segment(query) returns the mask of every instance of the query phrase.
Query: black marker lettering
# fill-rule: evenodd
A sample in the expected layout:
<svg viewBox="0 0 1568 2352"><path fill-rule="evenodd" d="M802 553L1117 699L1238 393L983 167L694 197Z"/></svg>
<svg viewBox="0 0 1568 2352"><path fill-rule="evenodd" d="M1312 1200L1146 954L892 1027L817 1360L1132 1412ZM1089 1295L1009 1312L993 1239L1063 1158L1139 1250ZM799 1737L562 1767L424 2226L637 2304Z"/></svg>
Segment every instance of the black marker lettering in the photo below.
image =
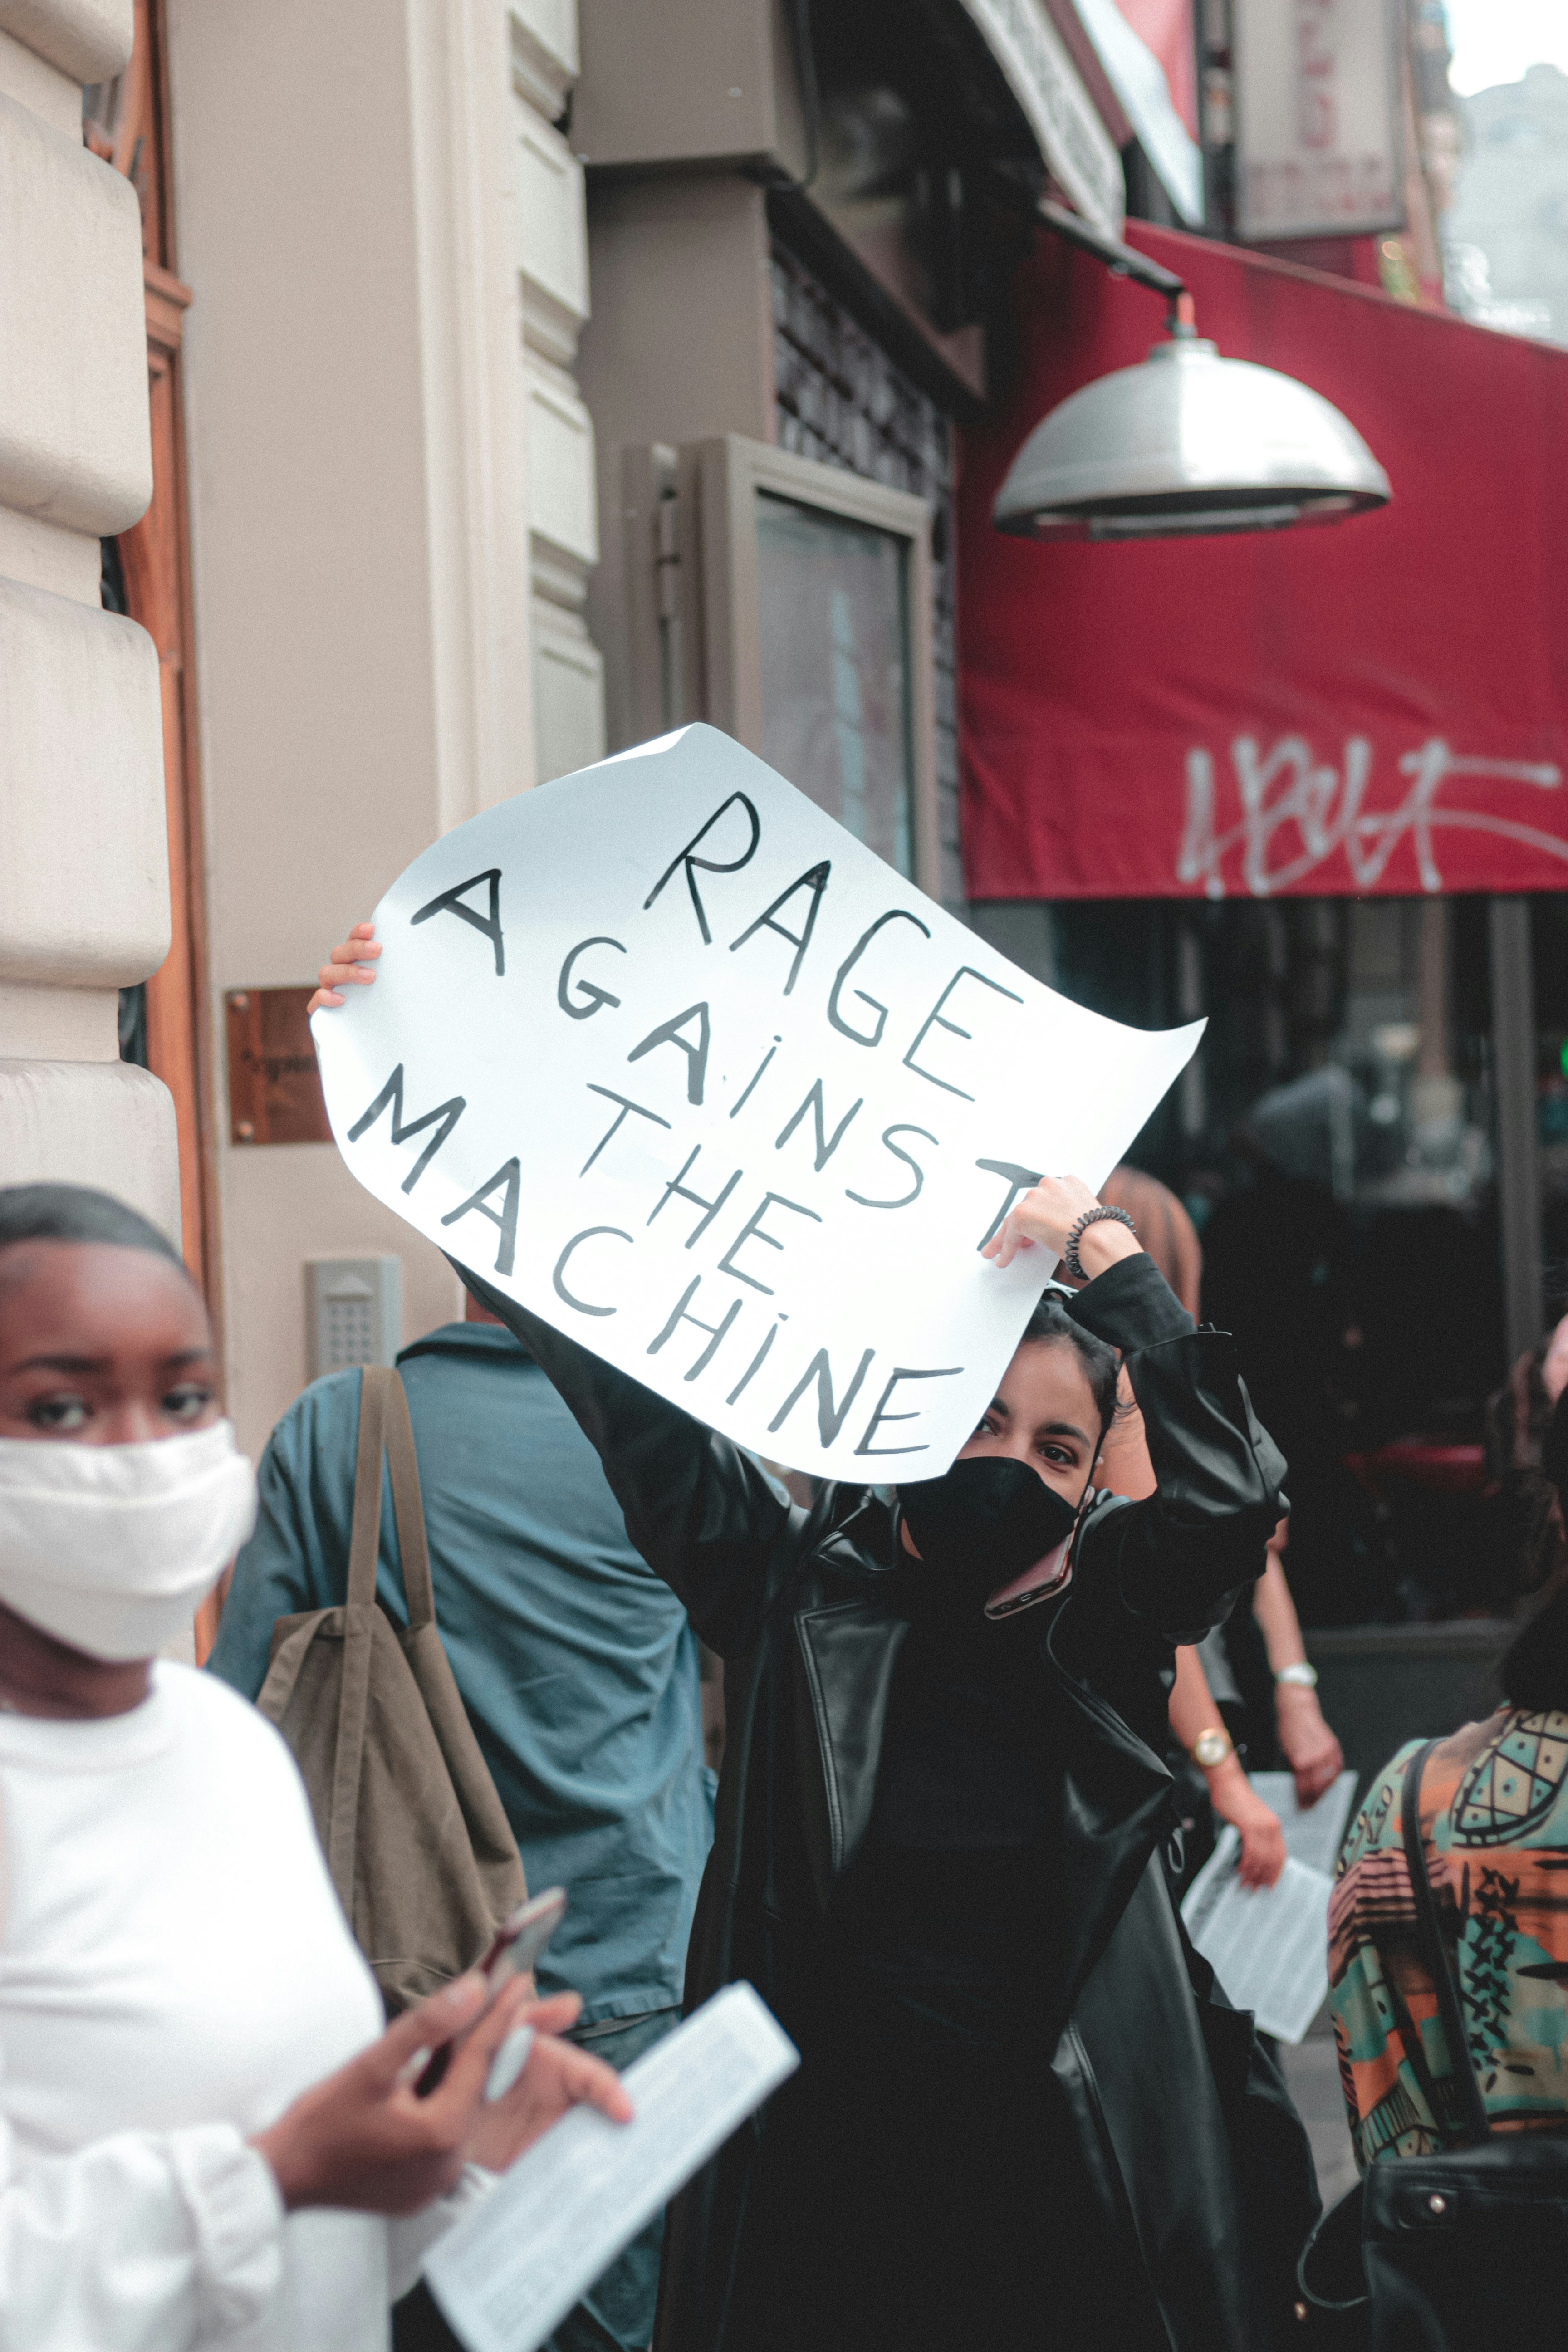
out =
<svg viewBox="0 0 1568 2352"><path fill-rule="evenodd" d="M742 1271L733 1263L737 1251L752 1237L782 1252L784 1243L762 1229L762 1221L770 1206L777 1204L816 1222L823 1222L818 1214L769 1191L719 1263L719 1269L768 1295L773 1295L772 1287Z"/></svg>
<svg viewBox="0 0 1568 2352"><path fill-rule="evenodd" d="M920 1066L912 1057L932 1027L939 1026L960 1037L970 1040L973 1034L944 1017L942 1008L963 977L971 977L1013 1002L1022 1003L1024 999L970 967L961 967L945 988L903 1057L903 1065L933 1084L967 1100L974 1099L963 1089Z"/></svg>
<svg viewBox="0 0 1568 2352"><path fill-rule="evenodd" d="M918 1412L893 1413L888 1412L887 1407L899 1382L957 1376L963 1368L947 1368L926 1370L896 1368L890 1376L855 1452L858 1456L904 1454L929 1449L927 1444L894 1447L877 1447L870 1443L872 1436L884 1423L904 1422L919 1417Z"/></svg>
<svg viewBox="0 0 1568 2352"><path fill-rule="evenodd" d="M895 1123L883 1131L881 1141L893 1156L903 1161L912 1171L914 1180L911 1189L903 1195L892 1200L876 1201L846 1188L846 1196L858 1204L879 1210L895 1210L910 1204L919 1197L923 1186L925 1172L912 1156L893 1141L894 1136L908 1132L918 1134L935 1147L939 1140L928 1131L910 1123Z"/></svg>
<svg viewBox="0 0 1568 2352"><path fill-rule="evenodd" d="M510 1275L513 1269L521 1182L520 1160L513 1156L457 1209L442 1216L440 1221L446 1227L475 1210L498 1226L501 1235L494 1269L498 1274ZM504 1182L507 1193L500 1212L488 1205L489 1196Z"/></svg>
<svg viewBox="0 0 1568 2352"><path fill-rule="evenodd" d="M663 873L644 904L644 911L649 910L677 869L684 866L692 905L697 915L704 945L710 944L711 935L695 878L695 869L715 874L734 873L749 863L760 842L761 825L756 808L742 792L731 794ZM745 810L751 830L750 844L742 856L727 863L695 856L699 845L730 808L738 803Z"/></svg>
<svg viewBox="0 0 1568 2352"><path fill-rule="evenodd" d="M731 1120L743 1107L771 1062L782 1039L776 1035L773 1044L729 1115Z"/></svg>
<svg viewBox="0 0 1568 2352"><path fill-rule="evenodd" d="M628 1063L637 1062L663 1044L676 1045L688 1058L687 1090L689 1103L701 1105L710 1034L709 1013L706 1002L689 1008L654 1030L626 1055ZM696 1017L700 1025L696 1043L679 1034L685 1024Z"/></svg>
<svg viewBox="0 0 1568 2352"><path fill-rule="evenodd" d="M816 1132L815 1170L820 1173L833 1154L862 1105L864 1098L858 1098L838 1122L830 1138L826 1135L826 1117L823 1082L819 1077L776 1139L775 1149L782 1149L810 1110L813 1114Z"/></svg>
<svg viewBox="0 0 1568 2352"><path fill-rule="evenodd" d="M501 869L496 868L479 873L432 899L410 918L410 927L418 926L441 911L450 912L485 935L492 944L496 977L504 975L504 947L499 911L499 897ZM462 894L482 882L489 883L489 912L484 916L459 903Z"/></svg>
<svg viewBox="0 0 1568 2352"><path fill-rule="evenodd" d="M729 1393L725 1401L727 1405L734 1405L767 1356L777 1335L779 1323L775 1320L767 1332L762 1343L737 1385Z"/></svg>
<svg viewBox="0 0 1568 2352"><path fill-rule="evenodd" d="M1001 1176L1007 1182L1008 1190L1003 1202L977 1245L978 1250L983 1250L998 1231L1017 1198L1041 1181L1041 1171L1030 1170L1016 1164L994 1160L979 1160L974 1163L981 1171Z"/></svg>
<svg viewBox="0 0 1568 2352"><path fill-rule="evenodd" d="M744 1171L737 1169L713 1201L710 1202L684 1185L682 1181L699 1156L702 1147L699 1145L692 1150L678 1176L668 1184L647 1221L649 1227L673 1196L679 1196L705 1210L706 1213L693 1229L685 1244L686 1248L690 1249L718 1214Z"/></svg>
<svg viewBox="0 0 1568 2352"><path fill-rule="evenodd" d="M830 862L824 861L803 874L774 899L760 917L731 942L731 952L736 951L763 929L770 929L794 946L796 950L783 992L786 997L792 991L811 939L820 903L831 872ZM810 888L812 896L801 935L793 934L773 919L780 909L802 888Z"/></svg>
<svg viewBox="0 0 1568 2352"><path fill-rule="evenodd" d="M859 1390L876 1351L867 1349L850 1382L841 1406L837 1404L834 1395L830 1362L826 1348L820 1349L768 1426L769 1433L776 1433L814 1379L817 1385L817 1414L820 1442L825 1450L835 1442Z"/></svg>
<svg viewBox="0 0 1568 2352"><path fill-rule="evenodd" d="M627 951L620 942L605 935L596 935L584 940L573 948L563 963L558 980L557 997L559 1007L575 1021L587 1020L605 1004L614 1009L619 1007L622 1000L587 979L574 982L574 967L578 959L594 945L608 945L624 954ZM574 984L583 993L574 1003L568 992Z"/></svg>
<svg viewBox="0 0 1568 2352"><path fill-rule="evenodd" d="M399 1188L408 1194L436 1153L447 1140L466 1107L466 1099L459 1096L451 1097L420 1118L405 1123L403 1118L404 1087L404 1066L400 1061L370 1106L348 1131L348 1141L357 1141L377 1119L383 1110L391 1105L391 1143L396 1147L432 1125L437 1126L437 1132L425 1148Z"/></svg>
<svg viewBox="0 0 1568 2352"><path fill-rule="evenodd" d="M879 1044L888 1015L887 1007L858 987L853 992L861 1003L872 1008L878 1016L875 1028L869 1036L853 1030L839 1015L838 1006L841 989L873 939L885 926L898 919L910 922L929 940L930 929L919 918L904 909L893 909L880 916L863 935L837 971L827 1006L827 1016L831 1025L858 1044L873 1048Z"/></svg>
<svg viewBox="0 0 1568 2352"><path fill-rule="evenodd" d="M683 1377L686 1382L695 1381L706 1369L742 1308L742 1302L737 1297L717 1325L705 1324L687 1311L703 1278L697 1276L689 1284L663 1328L646 1351L649 1355L659 1352L682 1320L689 1321L697 1328L710 1335L710 1343Z"/></svg>
<svg viewBox="0 0 1568 2352"><path fill-rule="evenodd" d="M588 1081L588 1089L622 1106L616 1117L579 1172L580 1176L584 1176L618 1131L628 1114L635 1114L666 1129L669 1129L670 1122L613 1090Z"/></svg>
<svg viewBox="0 0 1568 2352"><path fill-rule="evenodd" d="M581 1313L594 1317L609 1317L617 1311L615 1307L592 1304L574 1295L565 1286L565 1273L574 1254L587 1240L602 1234L610 1234L630 1244L634 1238L622 1230L609 1225L596 1225L578 1233L564 1246L552 1271L552 1280L554 1292L566 1304Z"/></svg>

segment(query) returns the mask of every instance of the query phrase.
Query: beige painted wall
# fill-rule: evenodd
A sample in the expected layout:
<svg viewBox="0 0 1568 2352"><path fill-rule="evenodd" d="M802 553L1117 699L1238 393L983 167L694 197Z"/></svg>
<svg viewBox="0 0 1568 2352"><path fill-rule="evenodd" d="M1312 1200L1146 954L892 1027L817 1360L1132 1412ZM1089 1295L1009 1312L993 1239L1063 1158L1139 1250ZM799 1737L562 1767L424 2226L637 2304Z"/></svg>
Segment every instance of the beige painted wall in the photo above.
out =
<svg viewBox="0 0 1568 2352"><path fill-rule="evenodd" d="M516 249L516 153L505 14L476 0L169 0L169 35L181 273L193 290L184 350L213 990L308 982L326 950L437 834L533 781L526 406ZM217 1105L230 1410L253 1451L306 1379L303 1264L310 1255L399 1255L406 1339L458 1312L459 1288L437 1252L353 1182L332 1146L230 1147L226 1099Z"/></svg>

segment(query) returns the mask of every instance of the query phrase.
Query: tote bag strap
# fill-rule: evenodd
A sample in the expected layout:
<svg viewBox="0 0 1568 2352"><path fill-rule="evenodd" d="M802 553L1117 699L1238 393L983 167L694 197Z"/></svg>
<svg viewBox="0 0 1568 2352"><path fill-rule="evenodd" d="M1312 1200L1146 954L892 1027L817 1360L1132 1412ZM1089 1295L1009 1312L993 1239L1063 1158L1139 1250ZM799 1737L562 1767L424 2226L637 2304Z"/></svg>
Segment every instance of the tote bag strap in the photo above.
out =
<svg viewBox="0 0 1568 2352"><path fill-rule="evenodd" d="M1438 1740L1428 1741L1410 1760L1405 1772L1402 1798L1402 1832L1422 1955L1433 1980L1466 2136L1472 2144L1481 2145L1491 2137L1491 2126L1470 2053L1457 1980L1442 1937L1422 1838L1419 1801L1422 1774Z"/></svg>
<svg viewBox="0 0 1568 2352"><path fill-rule="evenodd" d="M405 1391L395 1367L386 1374L384 1438L389 1465L409 1629L412 1633L434 1622L435 1613L427 1538L413 1431Z"/></svg>
<svg viewBox="0 0 1568 2352"><path fill-rule="evenodd" d="M382 1500L382 1475L390 1385L397 1376L384 1368L366 1366L363 1370L346 1601L343 1612L344 1653L329 1822L328 1863L334 1887L353 1927L360 1789L368 1713Z"/></svg>

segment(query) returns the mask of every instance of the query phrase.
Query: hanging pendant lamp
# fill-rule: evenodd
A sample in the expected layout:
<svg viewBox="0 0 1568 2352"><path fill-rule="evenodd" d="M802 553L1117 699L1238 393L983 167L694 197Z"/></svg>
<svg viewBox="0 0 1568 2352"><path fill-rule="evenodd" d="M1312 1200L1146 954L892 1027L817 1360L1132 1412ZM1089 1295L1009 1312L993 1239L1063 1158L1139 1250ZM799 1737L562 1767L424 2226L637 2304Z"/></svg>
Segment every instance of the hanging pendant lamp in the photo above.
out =
<svg viewBox="0 0 1568 2352"><path fill-rule="evenodd" d="M1016 457L993 508L994 525L1004 532L1046 539L1111 540L1268 530L1342 520L1385 505L1393 493L1386 475L1349 420L1320 394L1280 372L1220 355L1215 344L1197 336L1192 300L1181 278L1130 247L1103 237L1059 206L1044 202L1039 208L1052 228L1114 269L1168 297L1168 340L1155 345L1144 362L1094 380L1056 407L1034 428Z"/></svg>

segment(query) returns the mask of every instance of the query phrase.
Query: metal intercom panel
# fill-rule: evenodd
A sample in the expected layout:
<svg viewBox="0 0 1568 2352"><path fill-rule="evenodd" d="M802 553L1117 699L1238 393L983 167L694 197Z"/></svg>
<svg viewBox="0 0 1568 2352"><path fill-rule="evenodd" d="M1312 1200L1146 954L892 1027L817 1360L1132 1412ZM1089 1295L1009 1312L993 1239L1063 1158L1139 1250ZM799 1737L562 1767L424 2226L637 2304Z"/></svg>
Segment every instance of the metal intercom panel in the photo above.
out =
<svg viewBox="0 0 1568 2352"><path fill-rule="evenodd" d="M401 1260L396 1255L353 1259L314 1259L306 1262L308 1374L312 1381L336 1370L362 1364L392 1365L401 1343Z"/></svg>

